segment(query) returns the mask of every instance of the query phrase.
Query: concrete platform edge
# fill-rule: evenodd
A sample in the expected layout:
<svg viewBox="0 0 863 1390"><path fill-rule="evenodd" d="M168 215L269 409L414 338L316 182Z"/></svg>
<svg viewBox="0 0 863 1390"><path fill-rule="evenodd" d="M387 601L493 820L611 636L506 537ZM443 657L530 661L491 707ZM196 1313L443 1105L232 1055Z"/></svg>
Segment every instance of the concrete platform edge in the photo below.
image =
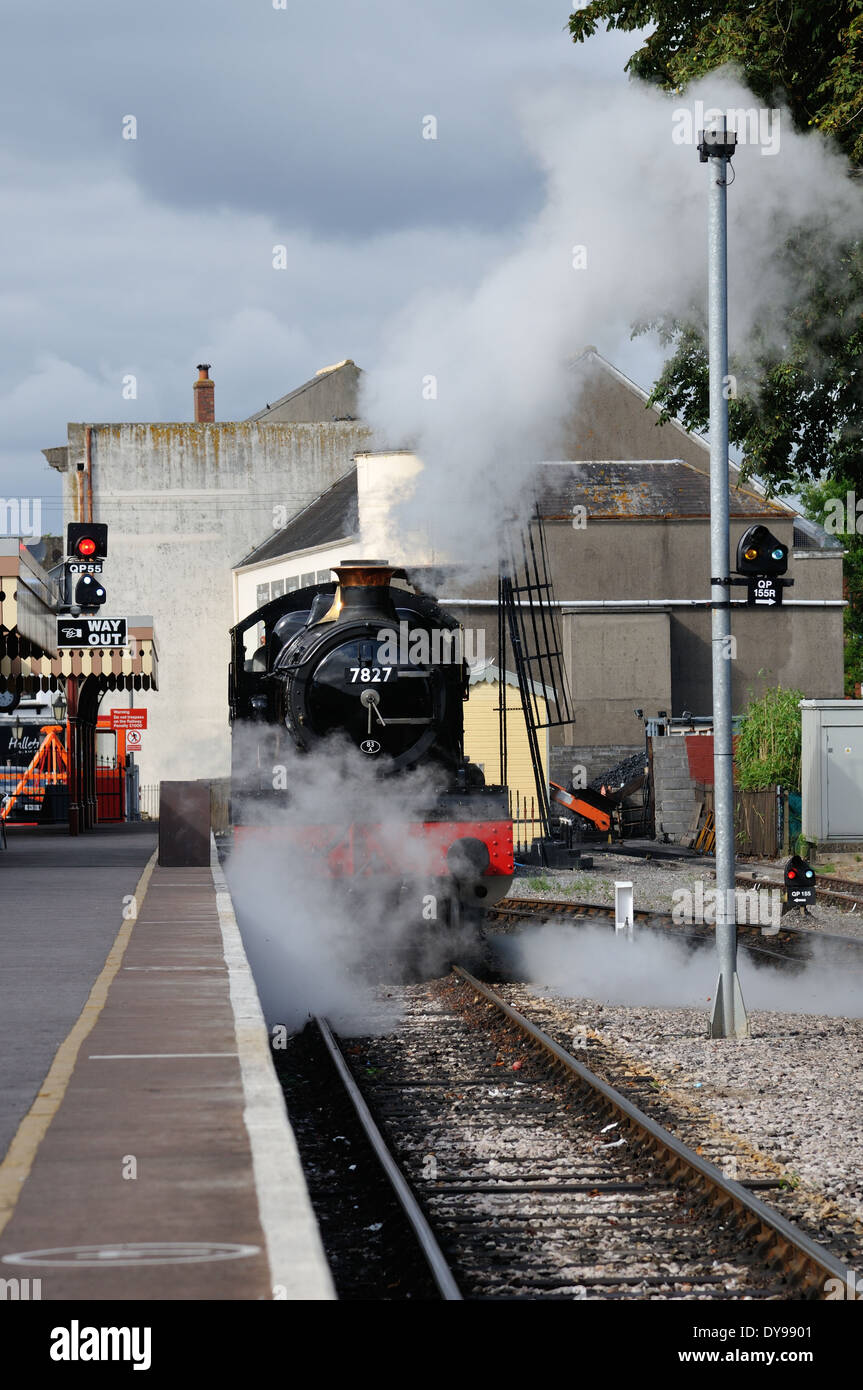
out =
<svg viewBox="0 0 863 1390"><path fill-rule="evenodd" d="M244 1119L251 1150L261 1225L265 1236L274 1298L292 1300L333 1300L336 1295L304 1177L296 1142L272 1061L267 1030L254 980L248 963L228 886L218 860L215 838L211 834L211 866L224 951L245 1102Z"/></svg>

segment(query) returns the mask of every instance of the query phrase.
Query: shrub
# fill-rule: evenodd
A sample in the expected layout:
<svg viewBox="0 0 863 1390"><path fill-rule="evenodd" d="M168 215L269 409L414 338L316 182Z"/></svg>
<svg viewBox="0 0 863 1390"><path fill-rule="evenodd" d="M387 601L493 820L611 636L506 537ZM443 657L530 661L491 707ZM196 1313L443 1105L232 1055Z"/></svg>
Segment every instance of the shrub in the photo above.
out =
<svg viewBox="0 0 863 1390"><path fill-rule="evenodd" d="M804 698L801 691L786 690L779 686L765 691L761 697L751 701L743 717L735 754L737 784L741 790L761 790L777 784L788 790L799 791L801 771L801 713L798 702Z"/></svg>

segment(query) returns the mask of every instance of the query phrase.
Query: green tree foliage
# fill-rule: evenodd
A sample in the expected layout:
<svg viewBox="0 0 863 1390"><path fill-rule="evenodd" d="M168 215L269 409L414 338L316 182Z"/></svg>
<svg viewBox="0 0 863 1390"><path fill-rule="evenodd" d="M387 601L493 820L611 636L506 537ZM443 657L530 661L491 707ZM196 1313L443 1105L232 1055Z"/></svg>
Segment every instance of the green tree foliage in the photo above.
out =
<svg viewBox="0 0 863 1390"><path fill-rule="evenodd" d="M751 701L743 717L735 751L736 782L741 790L760 790L777 784L788 790L798 791L800 787L802 720L798 702L805 697L799 690L786 690L779 686L766 690L762 696Z"/></svg>
<svg viewBox="0 0 863 1390"><path fill-rule="evenodd" d="M574 41L583 42L601 26L630 32L656 25L626 65L631 74L671 90L682 90L689 81L730 62L740 69L748 86L763 103L775 105L781 98L799 128L816 127L834 137L855 164L863 161L863 0L688 0L594 0L570 16L569 25Z"/></svg>
<svg viewBox="0 0 863 1390"><path fill-rule="evenodd" d="M823 474L851 480L863 496L863 377L859 368L863 346L863 241L829 253L818 235L816 208L812 224L775 249L790 283L799 288L793 303L765 327L744 363L732 362L729 369L742 382L756 382L729 403L729 438L744 450L744 472L758 474L773 492L797 491L800 479L816 482ZM785 104L799 129L817 128L836 142L855 166L863 165L863 0L626 0L594 0L569 18L574 42L585 42L601 25L626 31L654 27L627 63L628 72L673 91L725 64L733 63L759 100L770 106ZM705 325L694 312L689 324L667 318L636 329L654 328L672 353L650 399L666 416L677 415L691 429L705 429L709 420Z"/></svg>

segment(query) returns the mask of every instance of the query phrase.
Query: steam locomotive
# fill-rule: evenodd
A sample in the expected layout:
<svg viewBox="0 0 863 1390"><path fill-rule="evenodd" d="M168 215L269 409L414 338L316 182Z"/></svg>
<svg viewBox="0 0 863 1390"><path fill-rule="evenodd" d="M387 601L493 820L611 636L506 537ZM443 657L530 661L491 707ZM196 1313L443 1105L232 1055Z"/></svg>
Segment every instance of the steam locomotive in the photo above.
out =
<svg viewBox="0 0 863 1390"><path fill-rule="evenodd" d="M428 595L408 583L406 572L379 561L352 561L335 567L338 583L318 583L271 600L232 629L229 700L232 729L232 814L235 847L256 839L274 848L301 848L309 872L346 881L358 890L372 878L420 904L429 892L438 906L433 921L453 924L481 918L481 911L505 897L513 876L513 840L506 788L486 785L483 772L464 755L463 707L468 695L468 667L462 658L459 623ZM334 755L347 755L343 780L333 780Z"/></svg>

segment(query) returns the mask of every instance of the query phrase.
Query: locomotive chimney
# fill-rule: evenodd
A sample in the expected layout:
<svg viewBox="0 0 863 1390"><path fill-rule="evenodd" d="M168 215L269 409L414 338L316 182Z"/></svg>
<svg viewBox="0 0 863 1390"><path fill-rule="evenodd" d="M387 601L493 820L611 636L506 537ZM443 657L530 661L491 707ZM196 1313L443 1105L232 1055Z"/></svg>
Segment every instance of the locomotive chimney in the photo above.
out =
<svg viewBox="0 0 863 1390"><path fill-rule="evenodd" d="M334 605L340 605L338 620L343 621L372 617L397 622L397 616L390 589L390 582L395 572L395 567L379 561L356 560L344 563L334 568L339 584Z"/></svg>
<svg viewBox="0 0 863 1390"><path fill-rule="evenodd" d="M215 418L214 413L214 382L210 380L208 375L211 364L198 364L197 369L200 376L193 386L194 408L194 419L196 423L213 423Z"/></svg>

